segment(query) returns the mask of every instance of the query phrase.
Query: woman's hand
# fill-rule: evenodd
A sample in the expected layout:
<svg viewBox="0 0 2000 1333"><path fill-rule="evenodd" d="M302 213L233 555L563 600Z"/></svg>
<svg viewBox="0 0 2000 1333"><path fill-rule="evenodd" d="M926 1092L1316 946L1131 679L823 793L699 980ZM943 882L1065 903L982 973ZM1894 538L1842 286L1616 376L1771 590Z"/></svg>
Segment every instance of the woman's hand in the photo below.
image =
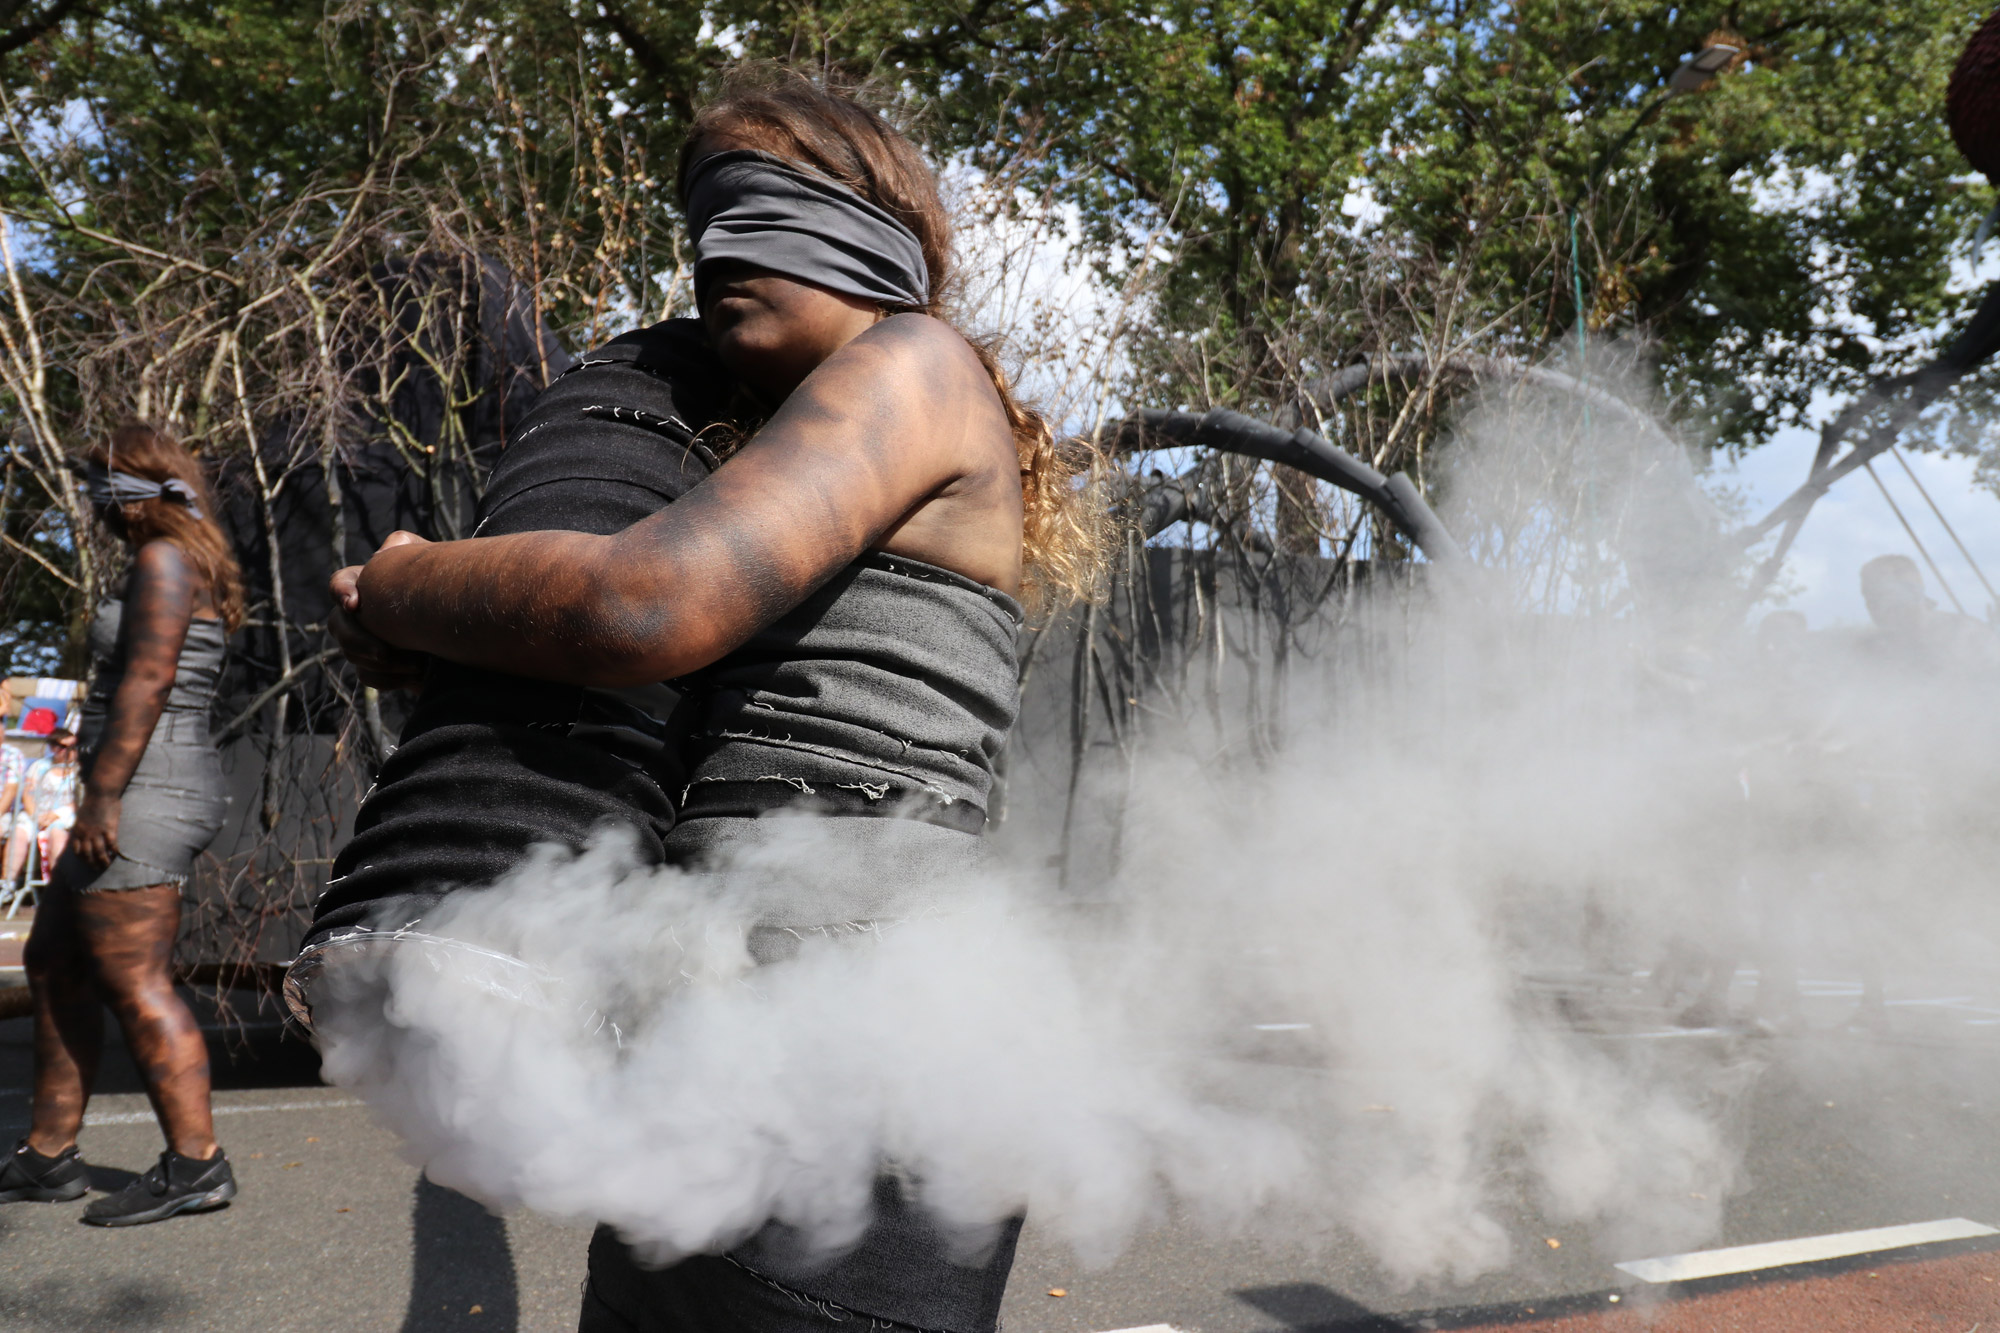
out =
<svg viewBox="0 0 2000 1333"><path fill-rule="evenodd" d="M336 604L329 617L329 628L363 685L378 689L417 689L423 682L428 655L399 648L368 631L359 620L360 601L359 580L364 566L356 565L338 570L329 582ZM391 535L377 552L403 546L432 544L415 534L399 530Z"/></svg>
<svg viewBox="0 0 2000 1333"><path fill-rule="evenodd" d="M418 689L423 684L428 655L394 647L365 629L355 616L336 603L329 617L328 625L344 657L353 665L362 684L379 690ZM359 572L360 566L341 571L336 577Z"/></svg>
<svg viewBox="0 0 2000 1333"><path fill-rule="evenodd" d="M109 866L119 853L117 838L122 809L122 797L101 792L86 785L83 797L78 806L69 845L85 863L101 870Z"/></svg>

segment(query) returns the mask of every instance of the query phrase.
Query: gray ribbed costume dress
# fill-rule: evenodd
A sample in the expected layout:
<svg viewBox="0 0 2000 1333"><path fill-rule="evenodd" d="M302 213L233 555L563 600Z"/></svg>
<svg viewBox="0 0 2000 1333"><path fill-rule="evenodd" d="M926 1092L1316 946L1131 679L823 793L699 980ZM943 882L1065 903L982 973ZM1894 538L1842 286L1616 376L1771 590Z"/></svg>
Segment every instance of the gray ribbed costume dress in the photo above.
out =
<svg viewBox="0 0 2000 1333"><path fill-rule="evenodd" d="M193 618L178 659L171 693L122 798L117 857L101 871L66 850L53 875L61 886L80 893L185 883L195 858L213 841L227 819L228 803L220 761L209 735L209 712L226 651L226 634L220 620ZM82 775L87 779L109 720L110 706L126 674L128 654L122 633L123 600L111 597L100 604L88 631L94 665L93 682L84 702L78 740Z"/></svg>
<svg viewBox="0 0 2000 1333"><path fill-rule="evenodd" d="M780 946L791 932L942 906L929 891L977 863L995 762L1014 721L1017 704L1016 636L1021 608L1005 594L923 562L871 552L724 659L678 682L690 778L666 847L670 861L697 865L759 837L758 815L801 806L833 817L818 831L853 854L827 860L866 868L864 873L800 878L761 923ZM775 1223L725 1256L697 1256L659 1273L643 1271L607 1228L594 1237L582 1333L803 1333L835 1323L985 1333L995 1329L1020 1219L1003 1226L986 1264L970 1268L950 1262L943 1238L886 1174L876 1185L876 1218L857 1248L830 1262L808 1259L789 1230Z"/></svg>

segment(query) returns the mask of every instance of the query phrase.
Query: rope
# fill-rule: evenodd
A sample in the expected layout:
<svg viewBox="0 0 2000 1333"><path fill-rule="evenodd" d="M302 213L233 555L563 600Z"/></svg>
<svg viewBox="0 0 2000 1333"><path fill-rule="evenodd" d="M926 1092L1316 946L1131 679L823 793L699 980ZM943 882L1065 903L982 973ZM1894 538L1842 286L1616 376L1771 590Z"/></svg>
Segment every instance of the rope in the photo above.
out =
<svg viewBox="0 0 2000 1333"><path fill-rule="evenodd" d="M1964 558L1993 603L2000 603L2000 595L1987 579L1978 563L1929 494L1906 460L1899 448L1892 446L1891 452L1903 469Z"/></svg>
<svg viewBox="0 0 2000 1333"><path fill-rule="evenodd" d="M1863 465L1894 514L1954 607L1961 614L1965 614L1964 607L1950 587L1938 566L1879 477L1869 460Z"/></svg>

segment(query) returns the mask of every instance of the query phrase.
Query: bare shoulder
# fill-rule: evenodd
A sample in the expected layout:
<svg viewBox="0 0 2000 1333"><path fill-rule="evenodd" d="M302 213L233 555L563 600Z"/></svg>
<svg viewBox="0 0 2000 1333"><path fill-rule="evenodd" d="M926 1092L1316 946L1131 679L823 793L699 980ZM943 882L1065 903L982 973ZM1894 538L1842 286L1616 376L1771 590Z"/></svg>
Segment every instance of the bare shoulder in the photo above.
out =
<svg viewBox="0 0 2000 1333"><path fill-rule="evenodd" d="M127 599L143 598L163 608L186 608L199 598L203 585L201 574L183 549L172 541L162 538L148 541L135 553L127 588Z"/></svg>
<svg viewBox="0 0 2000 1333"><path fill-rule="evenodd" d="M194 567L179 544L164 538L156 538L143 544L134 556L133 567L135 574L141 579L185 580L191 576Z"/></svg>
<svg viewBox="0 0 2000 1333"><path fill-rule="evenodd" d="M930 315L907 313L889 316L856 341L867 341L896 363L898 369L925 376L941 387L958 388L968 383L990 384L981 360L963 334L947 323Z"/></svg>

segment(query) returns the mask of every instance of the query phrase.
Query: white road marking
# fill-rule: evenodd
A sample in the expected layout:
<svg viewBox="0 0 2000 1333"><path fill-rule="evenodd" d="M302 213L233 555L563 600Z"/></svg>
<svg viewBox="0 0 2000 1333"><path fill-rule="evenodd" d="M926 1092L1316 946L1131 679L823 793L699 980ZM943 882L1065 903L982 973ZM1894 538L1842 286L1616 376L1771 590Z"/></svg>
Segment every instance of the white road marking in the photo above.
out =
<svg viewBox="0 0 2000 1333"><path fill-rule="evenodd" d="M1628 1032L1605 1032L1589 1034L1600 1040L1666 1040L1696 1037L1709 1037L1735 1035L1732 1029L1717 1027L1688 1028L1674 1028Z"/></svg>
<svg viewBox="0 0 2000 1333"><path fill-rule="evenodd" d="M221 1105L212 1107L212 1114L218 1116L259 1112L358 1108L366 1103L358 1099L336 1099L267 1104L233 1105ZM110 1113L87 1113L83 1124L89 1127L146 1123L156 1118L151 1110L140 1112Z"/></svg>
<svg viewBox="0 0 2000 1333"><path fill-rule="evenodd" d="M1108 1333L1180 1333L1182 1332L1173 1326L1165 1324L1154 1324L1125 1329L1108 1331Z"/></svg>
<svg viewBox="0 0 2000 1333"><path fill-rule="evenodd" d="M1962 1218L1947 1219L1616 1263L1616 1268L1649 1283L1677 1282L1866 1254L1924 1244L2000 1234L1998 1229Z"/></svg>

